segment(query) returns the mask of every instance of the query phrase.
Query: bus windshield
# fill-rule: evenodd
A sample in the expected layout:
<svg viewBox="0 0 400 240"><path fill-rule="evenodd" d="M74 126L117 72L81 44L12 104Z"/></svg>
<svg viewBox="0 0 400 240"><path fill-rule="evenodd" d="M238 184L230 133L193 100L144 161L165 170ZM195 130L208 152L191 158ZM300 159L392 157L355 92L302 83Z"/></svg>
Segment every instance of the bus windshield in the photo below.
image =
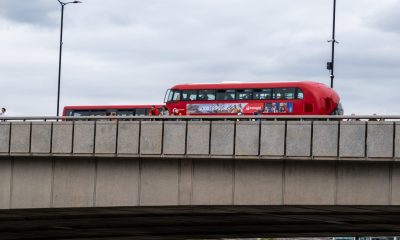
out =
<svg viewBox="0 0 400 240"><path fill-rule="evenodd" d="M169 90L167 93L167 101L165 102L178 101L180 100L180 90Z"/></svg>

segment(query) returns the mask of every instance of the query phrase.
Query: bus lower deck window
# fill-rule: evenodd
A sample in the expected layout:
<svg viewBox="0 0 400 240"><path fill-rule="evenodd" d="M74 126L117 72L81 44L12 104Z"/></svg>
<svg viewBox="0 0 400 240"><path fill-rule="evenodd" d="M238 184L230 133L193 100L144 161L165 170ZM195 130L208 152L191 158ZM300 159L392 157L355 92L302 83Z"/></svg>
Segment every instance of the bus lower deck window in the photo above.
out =
<svg viewBox="0 0 400 240"><path fill-rule="evenodd" d="M90 111L88 110L76 110L75 109L73 117L74 116L78 116L76 117L83 116L90 116Z"/></svg>
<svg viewBox="0 0 400 240"><path fill-rule="evenodd" d="M90 112L90 116L104 116L106 115L106 111L104 110L91 110Z"/></svg>
<svg viewBox="0 0 400 240"><path fill-rule="evenodd" d="M135 113L134 109L131 109L127 110L118 110L117 113L118 116L134 116L135 114Z"/></svg>

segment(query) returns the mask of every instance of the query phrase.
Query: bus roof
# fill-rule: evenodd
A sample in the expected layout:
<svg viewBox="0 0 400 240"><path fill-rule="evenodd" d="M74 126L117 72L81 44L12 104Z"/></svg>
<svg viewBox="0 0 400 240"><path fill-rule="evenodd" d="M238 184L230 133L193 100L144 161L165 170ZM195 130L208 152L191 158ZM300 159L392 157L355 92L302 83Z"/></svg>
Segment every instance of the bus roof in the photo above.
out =
<svg viewBox="0 0 400 240"><path fill-rule="evenodd" d="M159 104L150 104L148 105L98 105L92 106L88 105L82 106L66 106L65 105L64 110L93 110L112 109L123 109L142 108L150 108L154 105L157 109L165 105Z"/></svg>
<svg viewBox="0 0 400 240"><path fill-rule="evenodd" d="M299 82L232 82L226 83L228 82L218 83L203 83L183 84L175 85L170 89L190 90L201 89L234 89L263 88L267 88L290 87L304 87L323 86L327 87L326 85L321 83L309 81L301 81Z"/></svg>

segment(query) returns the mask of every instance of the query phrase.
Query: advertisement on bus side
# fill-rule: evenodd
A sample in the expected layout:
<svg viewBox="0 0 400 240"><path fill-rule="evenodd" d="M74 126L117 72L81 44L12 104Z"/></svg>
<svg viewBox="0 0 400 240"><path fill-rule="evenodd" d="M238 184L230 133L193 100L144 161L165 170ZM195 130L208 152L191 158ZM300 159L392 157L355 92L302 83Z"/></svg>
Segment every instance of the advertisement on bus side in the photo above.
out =
<svg viewBox="0 0 400 240"><path fill-rule="evenodd" d="M255 112L266 114L271 113L293 113L293 102L273 102L271 103L223 103L215 104L217 103L211 104L187 104L187 114L191 115L192 114L241 114L239 113L248 114L252 114Z"/></svg>

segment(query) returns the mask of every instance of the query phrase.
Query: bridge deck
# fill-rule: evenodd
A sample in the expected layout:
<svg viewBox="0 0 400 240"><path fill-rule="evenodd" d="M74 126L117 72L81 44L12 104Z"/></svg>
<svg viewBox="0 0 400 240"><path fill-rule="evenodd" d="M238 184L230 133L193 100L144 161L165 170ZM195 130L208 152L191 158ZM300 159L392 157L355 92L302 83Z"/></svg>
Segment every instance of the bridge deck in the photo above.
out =
<svg viewBox="0 0 400 240"><path fill-rule="evenodd" d="M399 123L395 121L273 121L266 119L259 121L226 120L178 121L156 119L135 119L131 121L0 122L0 230L2 239L35 238L89 239L183 239L188 238L298 236L400 235L400 138Z"/></svg>

